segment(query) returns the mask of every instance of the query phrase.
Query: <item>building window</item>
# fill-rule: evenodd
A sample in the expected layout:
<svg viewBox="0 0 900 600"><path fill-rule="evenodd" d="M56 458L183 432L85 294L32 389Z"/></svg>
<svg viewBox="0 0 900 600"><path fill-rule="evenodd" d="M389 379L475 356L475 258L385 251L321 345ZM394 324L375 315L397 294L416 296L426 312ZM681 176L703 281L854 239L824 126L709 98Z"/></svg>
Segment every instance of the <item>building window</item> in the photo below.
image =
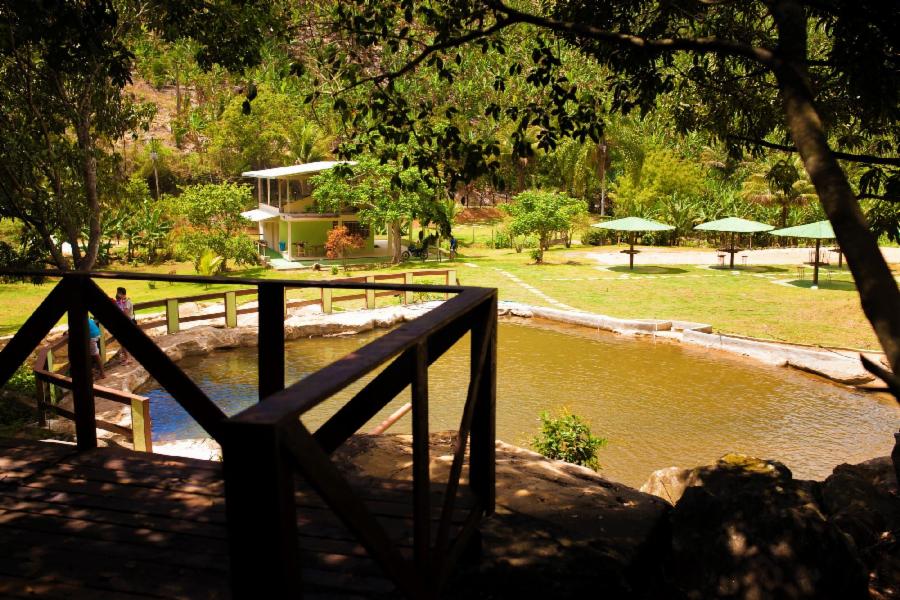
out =
<svg viewBox="0 0 900 600"><path fill-rule="evenodd" d="M369 238L370 230L369 225L364 225L357 221L344 221L343 224L351 235L355 235L365 239ZM332 228L337 228L339 225L338 221L332 221Z"/></svg>

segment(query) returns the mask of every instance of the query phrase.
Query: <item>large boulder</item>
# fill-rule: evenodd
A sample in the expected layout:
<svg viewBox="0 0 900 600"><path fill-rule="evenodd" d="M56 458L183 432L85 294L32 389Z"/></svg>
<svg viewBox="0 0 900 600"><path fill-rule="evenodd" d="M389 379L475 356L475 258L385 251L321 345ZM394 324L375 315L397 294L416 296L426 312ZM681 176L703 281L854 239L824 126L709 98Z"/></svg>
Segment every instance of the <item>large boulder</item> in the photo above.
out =
<svg viewBox="0 0 900 600"><path fill-rule="evenodd" d="M687 478L691 482L670 514L671 546L665 562L667 596L692 599L719 598L766 599L832 598L846 600L869 598L866 571L851 540L826 518L816 501L814 483L794 480L789 469L777 462L730 453L713 465L692 469Z"/></svg>
<svg viewBox="0 0 900 600"><path fill-rule="evenodd" d="M868 568L873 597L880 598L900 598L900 550L900 498L894 466L889 456L875 459L856 465L840 464L820 486L821 503L830 521L847 534L852 537Z"/></svg>

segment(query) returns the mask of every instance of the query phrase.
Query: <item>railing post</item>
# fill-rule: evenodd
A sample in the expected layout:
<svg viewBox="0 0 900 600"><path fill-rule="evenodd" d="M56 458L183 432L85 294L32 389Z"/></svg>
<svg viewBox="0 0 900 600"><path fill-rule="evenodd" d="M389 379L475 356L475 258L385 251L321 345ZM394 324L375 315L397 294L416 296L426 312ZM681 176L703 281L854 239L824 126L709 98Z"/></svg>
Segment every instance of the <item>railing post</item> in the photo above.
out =
<svg viewBox="0 0 900 600"><path fill-rule="evenodd" d="M107 361L106 360L107 355L106 352L107 348L106 333L104 327L98 323L98 327L100 331L100 335L98 343L99 352L100 360L105 367Z"/></svg>
<svg viewBox="0 0 900 600"><path fill-rule="evenodd" d="M138 399L136 398L131 400L131 418L133 438L133 450L152 453L152 426L150 412L150 404L149 399L145 398Z"/></svg>
<svg viewBox="0 0 900 600"><path fill-rule="evenodd" d="M415 568L419 574L431 573L430 540L431 518L430 495L430 453L428 395L428 355L427 344L423 339L413 349L414 354L411 358L412 425L413 481L413 516L414 526L413 535Z"/></svg>
<svg viewBox="0 0 900 600"><path fill-rule="evenodd" d="M479 313L478 319L472 328L471 343L471 377L476 377L479 368L478 361L479 348L486 338L489 344L481 373L471 427L470 468L470 487L488 515L494 512L495 499L496 372L497 332L497 297L496 292Z"/></svg>
<svg viewBox="0 0 900 600"><path fill-rule="evenodd" d="M46 386L45 382L35 376L36 407L38 424L41 428L46 426Z"/></svg>
<svg viewBox="0 0 900 600"><path fill-rule="evenodd" d="M332 303L332 294L333 290L329 288L321 288L321 298L322 312L326 314L331 314L333 310Z"/></svg>
<svg viewBox="0 0 900 600"><path fill-rule="evenodd" d="M236 328L237 322L236 295L234 291L230 291L224 293L225 313L225 324L227 328Z"/></svg>
<svg viewBox="0 0 900 600"><path fill-rule="evenodd" d="M284 343L285 289L283 284L269 283L260 283L258 298L258 364L259 396L260 402L270 395L283 389L285 376L284 359Z"/></svg>
<svg viewBox="0 0 900 600"><path fill-rule="evenodd" d="M230 559L231 596L236 600L264 598L295 598L300 596L300 569L297 542L297 526L293 474L290 463L283 452L276 427L226 421L223 427L223 463L225 479L226 517Z"/></svg>
<svg viewBox="0 0 900 600"><path fill-rule="evenodd" d="M172 334L177 333L180 329L178 299L176 298L170 298L166 300L165 306L167 329L167 334Z"/></svg>
<svg viewBox="0 0 900 600"><path fill-rule="evenodd" d="M82 277L78 276L76 284L71 287L68 312L68 349L75 419L77 447L82 450L97 447L95 407L93 392L93 376L89 346L90 342L87 320L87 308L85 298L85 283Z"/></svg>
<svg viewBox="0 0 900 600"><path fill-rule="evenodd" d="M452 269L447 269L445 275L445 284L448 286L456 285L457 281L456 270ZM449 298L449 294L445 292L444 297L445 301Z"/></svg>
<svg viewBox="0 0 900 600"><path fill-rule="evenodd" d="M49 397L51 405L55 406L58 402L60 395L58 387L52 384L48 384ZM54 372L54 356L52 348L47 352L46 370L50 372Z"/></svg>
<svg viewBox="0 0 900 600"><path fill-rule="evenodd" d="M371 289L368 289L365 291L366 295L366 308L369 309L375 308L375 304L376 300L375 295L375 290ZM365 279L366 283L374 283L375 281L374 275L368 275Z"/></svg>
<svg viewBox="0 0 900 600"><path fill-rule="evenodd" d="M404 284L413 284L413 272L404 272ZM403 304L409 304L412 300L412 292L404 291L403 294Z"/></svg>

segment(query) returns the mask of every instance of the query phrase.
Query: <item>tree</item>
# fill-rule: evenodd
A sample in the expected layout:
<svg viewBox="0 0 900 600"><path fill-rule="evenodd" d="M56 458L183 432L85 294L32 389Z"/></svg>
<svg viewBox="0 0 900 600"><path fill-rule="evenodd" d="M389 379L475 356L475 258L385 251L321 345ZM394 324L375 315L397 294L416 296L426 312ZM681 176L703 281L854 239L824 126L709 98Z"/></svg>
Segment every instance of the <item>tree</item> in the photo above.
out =
<svg viewBox="0 0 900 600"><path fill-rule="evenodd" d="M344 164L323 172L310 180L314 188L312 194L320 211L335 212L350 206L357 209L360 221L374 227L384 227L388 231L393 263L400 263L402 248L401 233L404 223L408 224L419 215L433 213L435 205L439 204L434 190L417 168L403 168L395 163L382 164L370 157L362 157L355 165Z"/></svg>
<svg viewBox="0 0 900 600"><path fill-rule="evenodd" d="M249 186L229 183L188 186L176 202L180 211L186 218L190 228L181 234L180 242L187 255L194 257L196 267L206 248L222 258L221 271L227 270L227 260L234 260L240 264L250 264L256 261L256 252L254 242L243 233L248 221L239 214L254 204Z"/></svg>
<svg viewBox="0 0 900 600"><path fill-rule="evenodd" d="M235 97L228 105L212 134L210 148L224 174L237 174L246 170L309 162L326 158L330 150L330 141L314 123L310 122L298 98L283 93L274 91L262 85L257 91L250 111L246 110L244 97Z"/></svg>
<svg viewBox="0 0 900 600"><path fill-rule="evenodd" d="M900 5L872 0L760 0L740 3L693 0L663 4L650 0L621 3L574 0L543 4L547 12L528 12L501 0L377 3L355 0L335 5L333 28L351 40L338 58L350 86L370 85L369 120L354 123L399 143L413 135L420 147L432 149L436 137L415 124L428 106L411 106L403 101L400 80L422 66L451 81L458 73L460 47L471 43L485 49L505 49L504 34L514 26L533 28L531 65L512 65L497 84L523 76L544 94L528 105L488 111L489 116L518 122L513 138L520 143L530 128L536 126L540 147L553 149L560 134L599 142L603 117L587 110L596 108L596 100L558 73L558 45L547 41L553 38L572 45L606 69L611 111L648 111L664 102L671 102L679 125L686 130L703 128L729 143L734 152L770 147L798 153L836 234L858 286L861 302L894 371L900 373L900 291L877 246L840 160L863 163L885 175L866 179L861 193L878 194L887 190L887 181L900 179L900 157L882 154L900 145L900 131L895 126L900 116L900 74L895 63L900 47ZM882 151L871 154L832 150L830 138L840 142L848 123L860 139L888 142L874 145ZM442 141L443 152L460 158L477 152L486 157L491 142L476 145L456 135ZM464 175L470 178L496 167L496 161L471 161ZM518 142L514 151L523 155L530 151ZM434 158L422 154L421 167ZM361 65L348 70L346 61Z"/></svg>
<svg viewBox="0 0 900 600"><path fill-rule="evenodd" d="M513 202L504 206L512 218L509 224L509 230L512 235L536 235L539 240L536 262L540 264L543 260L543 252L547 249L554 233L568 231L577 219L586 215L587 210L582 200L572 198L565 194L539 190L528 190L517 195Z"/></svg>
<svg viewBox="0 0 900 600"><path fill-rule="evenodd" d="M336 258L341 260L346 271L346 254L349 250L361 248L365 242L360 236L351 234L348 228L342 225L334 228L328 232L325 248L327 257L334 259Z"/></svg>
<svg viewBox="0 0 900 600"><path fill-rule="evenodd" d="M781 228L787 227L790 208L804 205L815 200L815 190L806 178L802 177L800 172L792 161L781 159L772 164L766 170L753 173L743 184L742 194L745 199L764 205L776 205L780 208L779 215L779 223Z"/></svg>
<svg viewBox="0 0 900 600"><path fill-rule="evenodd" d="M18 218L34 233L55 265L62 270L69 266L61 247L63 240L71 245L75 267L89 270L97 259L101 236L102 180L112 174L106 148L125 133L138 126L143 114L121 90L130 79L131 55L123 42L129 19L121 19L110 1L33 3L7 0L0 3L0 204L0 215ZM79 242L83 229L87 235L83 253Z"/></svg>

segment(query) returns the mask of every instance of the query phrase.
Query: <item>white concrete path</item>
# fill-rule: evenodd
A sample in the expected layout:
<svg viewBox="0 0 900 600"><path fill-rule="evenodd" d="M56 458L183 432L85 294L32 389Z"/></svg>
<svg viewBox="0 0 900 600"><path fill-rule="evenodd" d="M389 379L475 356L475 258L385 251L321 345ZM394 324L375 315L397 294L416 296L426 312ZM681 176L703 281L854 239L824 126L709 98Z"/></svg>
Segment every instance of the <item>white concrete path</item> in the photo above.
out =
<svg viewBox="0 0 900 600"><path fill-rule="evenodd" d="M546 302L558 308L569 310L575 310L574 308L555 299L546 294L537 288L525 282L513 274L496 267L492 267L497 271L524 289L525 289Z"/></svg>

